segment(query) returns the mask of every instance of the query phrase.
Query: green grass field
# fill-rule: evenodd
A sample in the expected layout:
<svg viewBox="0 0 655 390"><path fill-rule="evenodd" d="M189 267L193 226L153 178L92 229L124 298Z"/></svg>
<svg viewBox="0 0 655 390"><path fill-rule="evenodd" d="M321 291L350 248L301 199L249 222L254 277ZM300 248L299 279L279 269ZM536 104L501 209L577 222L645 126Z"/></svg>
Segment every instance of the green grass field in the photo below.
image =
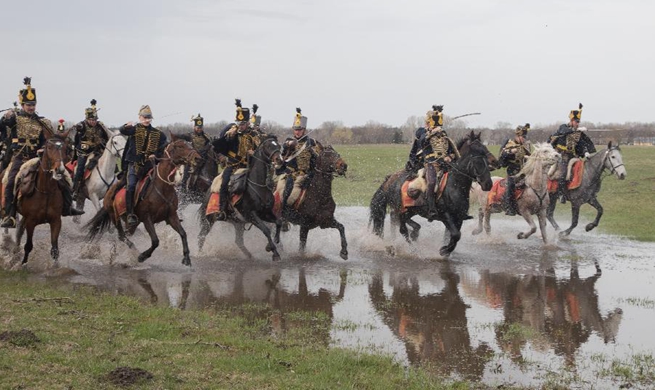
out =
<svg viewBox="0 0 655 390"><path fill-rule="evenodd" d="M604 213L599 226L600 231L624 236L643 241L655 241L655 229L649 226L655 214L655 160L651 156L655 151L655 147L623 146L621 149L628 175L627 180L619 181L615 176L608 176L603 181L599 199L604 208ZM336 149L348 163L348 173L346 179L339 178L334 181L335 199L338 205L347 205L368 206L372 196L386 175L403 168L408 156L410 145L337 145ZM591 206L585 204L582 208L583 216L593 218L595 211ZM570 218L570 206L558 206L558 215L566 215ZM497 155L499 146L490 146L489 149ZM504 176L504 171L496 170L491 175ZM584 226L579 224L576 229L584 230Z"/></svg>

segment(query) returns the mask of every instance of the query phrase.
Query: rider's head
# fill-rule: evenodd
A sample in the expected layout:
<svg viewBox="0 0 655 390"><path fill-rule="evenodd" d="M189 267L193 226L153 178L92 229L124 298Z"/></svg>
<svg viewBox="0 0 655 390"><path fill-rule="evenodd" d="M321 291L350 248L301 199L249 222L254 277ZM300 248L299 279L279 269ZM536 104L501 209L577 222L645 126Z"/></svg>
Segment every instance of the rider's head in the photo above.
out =
<svg viewBox="0 0 655 390"><path fill-rule="evenodd" d="M91 106L85 110L85 119L88 125L92 127L96 125L97 123L98 118L96 105L97 101L93 98L90 103L91 103Z"/></svg>
<svg viewBox="0 0 655 390"><path fill-rule="evenodd" d="M236 111L235 123L237 124L238 128L238 132L241 133L247 130L249 125L250 114L250 110L246 107L242 107L241 100L239 99L235 99Z"/></svg>
<svg viewBox="0 0 655 390"><path fill-rule="evenodd" d="M192 117L191 121L192 120L194 124L194 131L197 135L203 132L204 124L204 119L199 113L196 117Z"/></svg>
<svg viewBox="0 0 655 390"><path fill-rule="evenodd" d="M431 130L443 126L443 105L433 105L431 110L426 113L426 126L428 130Z"/></svg>
<svg viewBox="0 0 655 390"><path fill-rule="evenodd" d="M25 89L20 90L19 95L19 101L23 110L29 114L34 114L36 110L36 102L37 104L36 95L36 90L31 87L31 77L25 77L24 80Z"/></svg>
<svg viewBox="0 0 655 390"><path fill-rule="evenodd" d="M530 124L526 122L525 126L518 126L515 131L516 137L516 138L520 143L524 142L529 130L530 130Z"/></svg>
<svg viewBox="0 0 655 390"><path fill-rule="evenodd" d="M580 102L579 105L578 109L571 110L569 116L570 120L569 125L575 129L577 129L579 125L581 118L582 110L583 106Z"/></svg>
<svg viewBox="0 0 655 390"><path fill-rule="evenodd" d="M296 113L292 127L295 139L298 139L306 135L307 117L303 116L301 112L301 108L296 108Z"/></svg>
<svg viewBox="0 0 655 390"><path fill-rule="evenodd" d="M152 112L149 106L150 105L143 105L139 111L139 123L144 126L148 126L152 123L153 117Z"/></svg>

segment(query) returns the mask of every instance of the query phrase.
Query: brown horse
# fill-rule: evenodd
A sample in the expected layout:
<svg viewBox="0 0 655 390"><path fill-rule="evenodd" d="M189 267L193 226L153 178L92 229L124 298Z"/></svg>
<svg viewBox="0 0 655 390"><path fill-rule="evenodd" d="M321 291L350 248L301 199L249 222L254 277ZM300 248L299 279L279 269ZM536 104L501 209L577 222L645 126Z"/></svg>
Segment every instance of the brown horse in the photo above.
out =
<svg viewBox="0 0 655 390"><path fill-rule="evenodd" d="M342 259L348 260L347 244L344 226L333 217L336 205L332 196L332 181L335 175L345 175L347 168L347 164L331 146L327 146L318 154L314 176L306 191L305 198L297 210L286 209L283 216L287 221L300 226L300 241L299 248L302 253L305 249L309 230L319 227L323 229L328 228L338 228L341 238L341 248L340 255ZM276 226L276 232L275 241L279 243L280 227Z"/></svg>
<svg viewBox="0 0 655 390"><path fill-rule="evenodd" d="M134 212L147 231L151 239L151 247L139 254L138 261L142 262L150 257L159 244L159 240L155 228L155 223L166 222L180 235L183 247L183 257L182 264L190 266L191 264L186 233L182 226L177 213L178 205L178 199L172 178L177 167L182 164L189 164L200 160L201 156L189 145L171 135L173 140L165 147L164 157L159 159L151 174L150 183L134 208ZM116 204L115 195L121 186L118 182L108 190L103 201L103 208L84 227L89 229L88 238L92 240L97 236L101 236L109 227L111 222L116 227L120 240L126 243L130 248L134 248L134 244L128 239L120 218L115 209ZM138 224L128 228L127 234L133 234Z"/></svg>
<svg viewBox="0 0 655 390"><path fill-rule="evenodd" d="M34 173L33 186L28 185L27 180L21 183L21 195L17 203L17 210L21 215L17 228L16 239L16 245L19 246L24 232L27 231L27 236L22 264L27 263L29 255L33 248L33 236L34 230L37 225L49 223L51 233L51 258L57 262L59 255L58 240L61 228L61 218L63 210L63 197L59 184L62 179L66 180L64 176L68 153L68 139L66 134L56 135L46 140L43 153L38 161L38 167Z"/></svg>

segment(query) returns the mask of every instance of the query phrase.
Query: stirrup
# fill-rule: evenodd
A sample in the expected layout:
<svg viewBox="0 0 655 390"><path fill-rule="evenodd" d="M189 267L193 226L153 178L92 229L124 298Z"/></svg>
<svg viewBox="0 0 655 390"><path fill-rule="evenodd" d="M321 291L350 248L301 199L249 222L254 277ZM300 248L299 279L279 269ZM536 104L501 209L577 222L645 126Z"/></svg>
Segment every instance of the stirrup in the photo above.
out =
<svg viewBox="0 0 655 390"><path fill-rule="evenodd" d="M225 211L220 211L217 213L216 220L220 221L224 221L227 220L227 215Z"/></svg>
<svg viewBox="0 0 655 390"><path fill-rule="evenodd" d="M566 195L562 194L560 197L560 202L561 204L565 204L567 200L567 199Z"/></svg>
<svg viewBox="0 0 655 390"><path fill-rule="evenodd" d="M128 214L127 217L127 224L130 226L134 226L138 224L138 219L136 215L134 214Z"/></svg>
<svg viewBox="0 0 655 390"><path fill-rule="evenodd" d="M15 228L16 226L16 222L15 218L10 216L6 216L2 221L2 222L0 225L1 228Z"/></svg>

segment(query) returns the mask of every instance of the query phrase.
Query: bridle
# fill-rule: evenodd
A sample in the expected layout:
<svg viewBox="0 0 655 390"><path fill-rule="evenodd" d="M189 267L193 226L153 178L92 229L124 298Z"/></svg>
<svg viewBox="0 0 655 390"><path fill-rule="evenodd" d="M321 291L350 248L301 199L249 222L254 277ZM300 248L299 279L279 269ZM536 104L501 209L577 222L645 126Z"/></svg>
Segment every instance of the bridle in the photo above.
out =
<svg viewBox="0 0 655 390"><path fill-rule="evenodd" d="M615 174L617 169L621 167L625 165L623 163L616 165L613 164L611 159L610 156L610 152L614 150L615 150L619 151L617 147L613 147L608 149L605 153L604 161L604 163L606 159L608 161L611 168L610 173L611 174Z"/></svg>
<svg viewBox="0 0 655 390"><path fill-rule="evenodd" d="M183 162L180 164L176 164L170 153L169 149L177 143L181 143L186 145L184 140L175 140L167 145L164 150L165 157L159 158L156 160L162 161L167 160L171 162L175 168L164 178L161 174L159 170L159 163L155 167L155 172L158 178L168 185L175 185L174 180L170 180L170 177L174 175L178 167L186 162L187 164L191 161L191 157L194 153L199 155L195 149L191 149L187 156L183 157Z"/></svg>

